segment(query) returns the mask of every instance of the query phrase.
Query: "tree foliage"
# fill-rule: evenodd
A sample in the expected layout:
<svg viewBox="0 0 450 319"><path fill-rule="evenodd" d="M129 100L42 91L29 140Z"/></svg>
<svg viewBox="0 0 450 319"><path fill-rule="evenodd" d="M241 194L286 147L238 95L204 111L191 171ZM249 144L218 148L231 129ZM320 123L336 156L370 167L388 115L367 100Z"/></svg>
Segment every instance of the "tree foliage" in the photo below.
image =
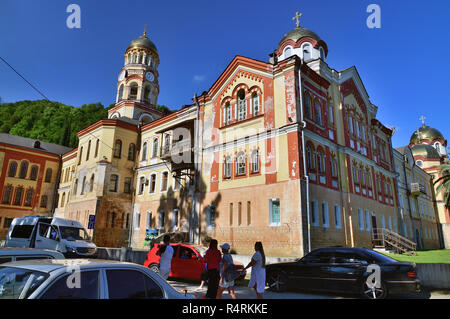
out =
<svg viewBox="0 0 450 319"><path fill-rule="evenodd" d="M45 100L37 100L33 101L25 100L12 103L0 103L0 132L30 138L75 148L78 146L78 139L77 132L102 119L107 118L109 109L116 105L112 104L105 108L101 103L85 104L80 107L75 107L56 102ZM171 113L170 109L166 106L158 104L157 109L167 114Z"/></svg>
<svg viewBox="0 0 450 319"><path fill-rule="evenodd" d="M450 209L450 164L441 164L440 169L441 177L434 182L434 184L438 184L438 186L436 190L437 193L439 193L443 190L444 203L447 208Z"/></svg>
<svg viewBox="0 0 450 319"><path fill-rule="evenodd" d="M70 106L57 102L42 100L30 101L26 100L13 103L4 103L0 104L0 132L25 137L42 140L46 142L58 144L70 147L77 147L78 141L77 132L99 120L107 117L107 110L101 103L87 104L77 107Z"/></svg>

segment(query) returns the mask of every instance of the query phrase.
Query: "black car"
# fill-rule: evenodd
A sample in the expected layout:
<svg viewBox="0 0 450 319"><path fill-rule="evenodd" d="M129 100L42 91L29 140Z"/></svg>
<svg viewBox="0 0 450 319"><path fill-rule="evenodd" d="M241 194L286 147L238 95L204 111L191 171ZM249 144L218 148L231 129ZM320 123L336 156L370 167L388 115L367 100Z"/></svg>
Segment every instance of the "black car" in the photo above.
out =
<svg viewBox="0 0 450 319"><path fill-rule="evenodd" d="M371 299L383 299L389 294L421 291L414 264L399 262L375 251L363 248L328 247L314 250L297 261L272 264L266 265L266 278L270 290L280 292L289 289L305 289L334 292L356 293ZM378 267L369 265L379 265L381 283L372 290L375 276L372 268Z"/></svg>

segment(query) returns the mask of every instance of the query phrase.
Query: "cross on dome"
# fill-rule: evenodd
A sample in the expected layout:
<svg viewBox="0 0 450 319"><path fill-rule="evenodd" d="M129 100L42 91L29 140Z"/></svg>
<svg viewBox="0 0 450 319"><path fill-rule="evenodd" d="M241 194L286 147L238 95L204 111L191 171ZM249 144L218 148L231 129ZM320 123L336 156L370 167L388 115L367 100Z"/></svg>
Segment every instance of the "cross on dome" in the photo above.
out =
<svg viewBox="0 0 450 319"><path fill-rule="evenodd" d="M423 122L422 123L423 127L425 127L425 119L427 118L422 115L419 119Z"/></svg>
<svg viewBox="0 0 450 319"><path fill-rule="evenodd" d="M292 20L296 20L296 28L297 28L301 27L298 25L300 24L299 19L302 15L302 13L300 13L296 12L296 14L292 19Z"/></svg>

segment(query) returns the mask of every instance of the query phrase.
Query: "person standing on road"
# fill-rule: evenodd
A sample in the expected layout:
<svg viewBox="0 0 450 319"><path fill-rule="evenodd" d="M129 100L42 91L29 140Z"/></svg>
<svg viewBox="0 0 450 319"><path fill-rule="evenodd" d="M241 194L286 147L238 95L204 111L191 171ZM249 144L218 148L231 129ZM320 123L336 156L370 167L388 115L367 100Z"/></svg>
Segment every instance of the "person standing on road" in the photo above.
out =
<svg viewBox="0 0 450 319"><path fill-rule="evenodd" d="M160 246L158 251L157 253L161 258L160 257L159 273L163 278L167 280L171 270L171 261L174 253L173 249L170 245L170 235L165 235L163 239L163 245Z"/></svg>
<svg viewBox="0 0 450 319"><path fill-rule="evenodd" d="M220 276L219 271L219 267L221 260L221 253L217 248L218 242L213 238L210 242L209 248L206 253L204 259L207 265L208 277L208 287L206 295L207 298L214 299L216 298L219 284Z"/></svg>
<svg viewBox="0 0 450 319"><path fill-rule="evenodd" d="M256 242L254 248L256 253L252 257L252 259L248 265L243 269L245 270L250 267L252 267L251 273L251 277L249 283L247 287L254 288L258 299L262 299L262 295L265 290L266 277L265 264L265 256L262 244L261 242Z"/></svg>
<svg viewBox="0 0 450 319"><path fill-rule="evenodd" d="M229 252L231 246L227 243L224 244L219 247L222 248L222 254L223 252L222 260L220 264L220 278L218 290L217 294L216 299L221 299L223 293L225 289L228 289L229 294L231 295L232 299L237 299L234 289L234 280L227 281L225 277L225 270L226 270L228 266L232 266L234 265L232 256Z"/></svg>

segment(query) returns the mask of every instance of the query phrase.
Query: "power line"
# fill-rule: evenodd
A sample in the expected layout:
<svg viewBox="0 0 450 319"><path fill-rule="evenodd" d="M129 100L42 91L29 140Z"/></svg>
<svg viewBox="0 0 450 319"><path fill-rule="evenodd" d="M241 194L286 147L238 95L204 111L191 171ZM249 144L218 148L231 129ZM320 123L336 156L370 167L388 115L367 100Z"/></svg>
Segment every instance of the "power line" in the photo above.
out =
<svg viewBox="0 0 450 319"><path fill-rule="evenodd" d="M0 59L8 66L18 75L26 82L35 90L42 96L47 100L50 100L40 91L31 83L15 69L4 59L0 56Z"/></svg>

